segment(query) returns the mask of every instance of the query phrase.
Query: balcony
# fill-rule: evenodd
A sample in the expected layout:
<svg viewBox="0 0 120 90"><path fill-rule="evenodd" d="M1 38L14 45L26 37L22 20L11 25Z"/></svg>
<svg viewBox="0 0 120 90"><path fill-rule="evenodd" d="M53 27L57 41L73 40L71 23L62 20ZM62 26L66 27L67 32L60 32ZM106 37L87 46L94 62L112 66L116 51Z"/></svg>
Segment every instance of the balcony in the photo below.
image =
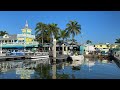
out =
<svg viewBox="0 0 120 90"><path fill-rule="evenodd" d="M29 42L25 43L21 42L17 43L19 42L15 42L11 43L11 42L6 43L2 43L2 45L0 45L1 48L1 46L4 47L11 47L15 46L13 47L22 46L35 46L33 45L38 46L39 43L34 41L35 42Z"/></svg>
<svg viewBox="0 0 120 90"><path fill-rule="evenodd" d="M35 35L23 34L17 34L17 36L18 38L23 37L34 38L35 40Z"/></svg>

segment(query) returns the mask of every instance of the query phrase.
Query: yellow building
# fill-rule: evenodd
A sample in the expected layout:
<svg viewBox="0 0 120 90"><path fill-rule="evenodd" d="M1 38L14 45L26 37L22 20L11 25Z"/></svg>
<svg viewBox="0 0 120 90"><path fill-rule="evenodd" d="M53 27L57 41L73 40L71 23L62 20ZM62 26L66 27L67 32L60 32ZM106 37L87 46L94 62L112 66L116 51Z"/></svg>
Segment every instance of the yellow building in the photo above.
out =
<svg viewBox="0 0 120 90"><path fill-rule="evenodd" d="M22 34L17 34L17 38L18 42L29 44L33 42L35 38L35 35L32 35L31 32L32 31L28 26L27 20L25 26L22 30Z"/></svg>
<svg viewBox="0 0 120 90"><path fill-rule="evenodd" d="M120 44L116 43L115 44L111 44L105 43L107 44L98 44L94 45L94 47L100 49L98 50L107 52L111 49L115 49L120 48Z"/></svg>
<svg viewBox="0 0 120 90"><path fill-rule="evenodd" d="M109 52L110 48L110 44L108 43L104 44L97 44L93 46L98 49L102 52L103 50L105 53Z"/></svg>
<svg viewBox="0 0 120 90"><path fill-rule="evenodd" d="M118 48L120 47L120 44L116 44L118 43L114 44L111 44L111 49Z"/></svg>
<svg viewBox="0 0 120 90"><path fill-rule="evenodd" d="M97 44L96 43L95 48L102 49L110 49L110 44Z"/></svg>

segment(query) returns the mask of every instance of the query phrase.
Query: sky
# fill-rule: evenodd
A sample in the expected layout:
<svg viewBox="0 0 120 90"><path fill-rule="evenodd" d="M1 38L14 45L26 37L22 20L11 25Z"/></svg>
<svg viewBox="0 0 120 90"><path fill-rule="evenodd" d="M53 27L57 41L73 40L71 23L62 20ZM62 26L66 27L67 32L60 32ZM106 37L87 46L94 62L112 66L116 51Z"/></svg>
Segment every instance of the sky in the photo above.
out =
<svg viewBox="0 0 120 90"><path fill-rule="evenodd" d="M36 25L38 22L42 22L47 24L51 23L55 23L59 25L57 26L62 29L64 29L66 28L66 24L71 20L76 20L81 26L81 34L79 34L74 38L80 43L84 43L88 40L91 40L93 44L100 43L104 43L108 42L110 43L114 43L117 38L120 38L120 11L0 11L0 31L6 31L10 34L18 34L22 33L21 30L23 28L24 28L26 20L28 21L29 27L30 28L32 29L32 34L35 34L35 29Z"/></svg>

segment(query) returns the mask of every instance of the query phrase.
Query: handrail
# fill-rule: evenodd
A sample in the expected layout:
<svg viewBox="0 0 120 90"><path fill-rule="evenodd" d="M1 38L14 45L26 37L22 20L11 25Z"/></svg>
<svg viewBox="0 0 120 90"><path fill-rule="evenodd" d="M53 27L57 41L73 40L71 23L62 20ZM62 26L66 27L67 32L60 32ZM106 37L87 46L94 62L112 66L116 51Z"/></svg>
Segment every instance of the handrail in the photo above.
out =
<svg viewBox="0 0 120 90"><path fill-rule="evenodd" d="M12 42L6 42L8 43L2 43L2 45L23 45L27 44L25 45L30 44L40 44L37 42L29 42L25 43L21 42L22 43L19 42L10 43Z"/></svg>
<svg viewBox="0 0 120 90"><path fill-rule="evenodd" d="M30 34L17 34L17 37L26 37L27 36L28 37L35 38L35 35L30 35L32 34L28 35Z"/></svg>

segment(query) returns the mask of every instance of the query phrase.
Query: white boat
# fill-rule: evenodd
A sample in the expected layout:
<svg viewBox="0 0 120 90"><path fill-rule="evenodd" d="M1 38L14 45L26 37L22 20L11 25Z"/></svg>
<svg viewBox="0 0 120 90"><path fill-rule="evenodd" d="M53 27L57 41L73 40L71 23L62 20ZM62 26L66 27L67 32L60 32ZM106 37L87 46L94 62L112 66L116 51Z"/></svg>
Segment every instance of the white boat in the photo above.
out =
<svg viewBox="0 0 120 90"><path fill-rule="evenodd" d="M48 58L49 58L49 55L44 56L40 56L36 55L35 56L31 56L31 59L38 58L36 59Z"/></svg>
<svg viewBox="0 0 120 90"><path fill-rule="evenodd" d="M73 56L69 56L71 57L73 61L76 60L83 60L84 58L84 56L82 55L71 55Z"/></svg>
<svg viewBox="0 0 120 90"><path fill-rule="evenodd" d="M34 61L41 60L48 59L46 58L32 58L31 60Z"/></svg>
<svg viewBox="0 0 120 90"><path fill-rule="evenodd" d="M35 52L33 56L31 56L31 59L40 59L45 58L49 58L49 53L47 52L36 52L36 54Z"/></svg>
<svg viewBox="0 0 120 90"><path fill-rule="evenodd" d="M74 60L71 65L72 66L79 66L83 64L84 63L84 59L80 59L82 60Z"/></svg>
<svg viewBox="0 0 120 90"><path fill-rule="evenodd" d="M108 63L108 60L102 60L102 63Z"/></svg>

